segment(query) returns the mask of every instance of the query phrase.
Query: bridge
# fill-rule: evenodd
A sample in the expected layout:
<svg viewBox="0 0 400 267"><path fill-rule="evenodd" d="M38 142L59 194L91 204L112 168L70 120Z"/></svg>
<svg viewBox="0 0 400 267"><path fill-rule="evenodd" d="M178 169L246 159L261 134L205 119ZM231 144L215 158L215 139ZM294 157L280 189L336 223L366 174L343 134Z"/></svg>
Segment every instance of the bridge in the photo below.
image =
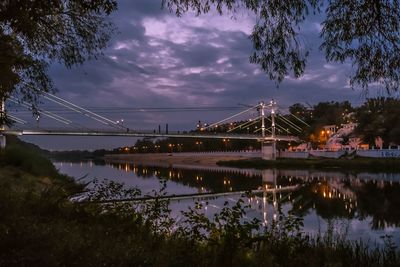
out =
<svg viewBox="0 0 400 267"><path fill-rule="evenodd" d="M41 130L32 129L28 130L11 130L7 129L2 131L3 134L8 135L14 135L18 136L27 135L60 136L103 136L134 137L139 137L146 138L144 137L157 138L196 138L219 139L228 139L247 140L270 141L299 141L299 137L276 135L274 138L270 136L260 137L260 136L240 134L204 134L186 133L174 132L166 134L159 133L145 132L127 132L113 131L101 130L97 131L95 130L91 131L79 130L71 131L73 130L59 130L55 129Z"/></svg>
<svg viewBox="0 0 400 267"><path fill-rule="evenodd" d="M128 127L120 121L115 121L72 103L55 95L43 92L42 94L43 98L60 106L66 109L96 121L109 127L105 129L90 129L54 112L51 112L43 108L37 110L38 115L37 120L38 122L41 115L66 125L62 128L43 129L38 127L28 127L29 123L17 116L19 114L12 114L6 113L4 101L1 105L1 112L2 116L7 115L14 123L10 129L0 124L0 143L3 148L6 143L6 135L23 136L93 136L126 137L149 138L191 138L252 140L256 140L262 143L262 158L272 160L276 159L276 142L282 141L295 142L300 141L298 137L290 135L279 135L275 133L282 130L289 133L289 128L297 132L301 132L301 128L297 123L307 124L292 114L291 115L297 120L296 123L279 113L276 102L272 100L267 104L262 101L257 104L221 120L211 124L199 127L198 131L181 131L170 132L167 127L164 133L160 130L140 130ZM224 132L217 133L213 130L220 125L228 122L254 111L258 113L258 117L248 119ZM235 130L239 130L257 123L262 126L251 134L241 134L235 133ZM29 103L21 101L12 96L6 100L31 111ZM284 127L277 123L278 118L286 126ZM270 126L266 128L266 121L270 121ZM15 126L18 124L22 125L22 127Z"/></svg>

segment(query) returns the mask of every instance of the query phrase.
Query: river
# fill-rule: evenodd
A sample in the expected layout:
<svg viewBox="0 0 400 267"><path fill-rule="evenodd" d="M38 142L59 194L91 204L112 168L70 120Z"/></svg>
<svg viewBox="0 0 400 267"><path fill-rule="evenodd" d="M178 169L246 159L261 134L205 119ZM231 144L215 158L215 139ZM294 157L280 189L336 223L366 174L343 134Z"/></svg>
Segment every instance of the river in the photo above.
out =
<svg viewBox="0 0 400 267"><path fill-rule="evenodd" d="M242 196L233 192L253 190L264 191L250 198L244 197L245 203L251 205L246 214L247 218L258 218L265 224L269 224L278 217L280 213L286 214L291 213L303 218L304 226L303 231L315 235L320 233L324 234L329 229L340 235L353 240L362 240L371 244L384 244L381 236L390 235L396 244L400 246L400 174L390 173L355 173L335 171L287 170L257 170L213 167L209 168L192 166L175 168L171 167L157 167L141 166L128 163L97 165L91 162L74 163L64 162L54 162L55 166L63 173L85 181L108 179L124 184L128 187L136 186L144 193L150 193L154 190L160 190L160 181L165 179L167 186L167 194L216 193L226 192L230 194L218 197L208 196L195 200L203 204L204 213L211 215L221 210L225 202L233 204ZM180 211L194 205L193 198L189 198L171 202L172 215L179 219L181 215Z"/></svg>

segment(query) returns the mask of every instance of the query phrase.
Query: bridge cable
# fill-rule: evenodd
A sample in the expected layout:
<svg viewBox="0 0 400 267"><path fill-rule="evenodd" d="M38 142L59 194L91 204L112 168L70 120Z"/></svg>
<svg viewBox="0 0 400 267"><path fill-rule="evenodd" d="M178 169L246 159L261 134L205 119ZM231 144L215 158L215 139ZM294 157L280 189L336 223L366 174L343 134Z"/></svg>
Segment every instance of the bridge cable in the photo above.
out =
<svg viewBox="0 0 400 267"><path fill-rule="evenodd" d="M287 129L286 129L278 124L279 123L275 122L275 126L279 128L285 132L287 132ZM270 119L267 117L264 118L266 119L270 122L272 123L271 119Z"/></svg>
<svg viewBox="0 0 400 267"><path fill-rule="evenodd" d="M109 119L103 116L97 114L87 109L81 107L61 98L49 93L45 92L43 93L50 97L46 99L49 99L51 97L56 99L52 99L51 101L58 103L59 103L60 101L66 104L62 106L64 106L95 120L103 123L104 124L109 125L115 128L119 129L123 128L124 129L128 129L128 128Z"/></svg>
<svg viewBox="0 0 400 267"><path fill-rule="evenodd" d="M261 119L261 116L258 117L250 121L248 121L237 126L227 131L227 132L231 132L239 128L241 129L243 127L247 127L256 123Z"/></svg>
<svg viewBox="0 0 400 267"><path fill-rule="evenodd" d="M310 127L310 125L303 120L299 118L295 115L292 113L289 114L293 116L293 117L307 126Z"/></svg>
<svg viewBox="0 0 400 267"><path fill-rule="evenodd" d="M266 130L264 131L268 131L271 135L272 133L272 131L270 129L273 127L269 127L264 129ZM253 133L254 133L258 132L262 130L262 128L259 128L253 131Z"/></svg>
<svg viewBox="0 0 400 267"><path fill-rule="evenodd" d="M9 114L8 113L8 117L15 122L22 124L27 124L28 122L24 120Z"/></svg>
<svg viewBox="0 0 400 267"><path fill-rule="evenodd" d="M86 114L85 114L78 110L73 108L74 107L70 107L64 104L63 103L56 100L50 98L46 96L43 97L53 102L63 106L74 111L76 112L74 113L79 113L84 115L97 121L103 124L108 125L110 124L108 123L103 121L96 118L93 118Z"/></svg>
<svg viewBox="0 0 400 267"><path fill-rule="evenodd" d="M47 117L51 118L64 124L69 125L73 122L60 116L56 114L42 110L37 110L38 113ZM20 102L13 97L12 96L8 99L11 101L17 104L19 104L28 109L32 111L33 110L32 107L25 102Z"/></svg>
<svg viewBox="0 0 400 267"><path fill-rule="evenodd" d="M243 114L249 111L258 107L259 105L258 103L257 105L243 111L233 115L229 117L214 123L209 125L206 127L203 128L206 129L222 123L231 119L238 116Z"/></svg>
<svg viewBox="0 0 400 267"><path fill-rule="evenodd" d="M301 128L294 124L293 123L282 116L278 115L277 117L280 119L286 124L290 127L292 128L299 133L303 132L302 131L302 129Z"/></svg>
<svg viewBox="0 0 400 267"><path fill-rule="evenodd" d="M68 125L78 129L82 129L92 130L78 123L72 121L56 114L52 112L42 109L37 109L38 113L60 122ZM26 102L22 102L17 99L16 98L11 96L9 99L11 101L28 109L32 111L32 107ZM37 125L36 127L41 129L43 129L39 127ZM27 122L25 122L29 124L31 123Z"/></svg>

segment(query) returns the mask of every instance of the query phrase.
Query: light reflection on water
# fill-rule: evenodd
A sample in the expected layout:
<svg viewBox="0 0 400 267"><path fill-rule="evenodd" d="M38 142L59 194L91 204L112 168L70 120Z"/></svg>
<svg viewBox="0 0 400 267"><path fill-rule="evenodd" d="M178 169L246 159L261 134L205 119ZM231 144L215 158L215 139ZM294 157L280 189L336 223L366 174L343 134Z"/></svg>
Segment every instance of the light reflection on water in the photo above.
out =
<svg viewBox="0 0 400 267"><path fill-rule="evenodd" d="M196 168L148 167L122 163L100 165L96 165L91 162L83 163L65 163L57 162L56 166L61 172L77 178L86 177L82 180L89 181L95 178L113 180L124 184L129 187L136 186L141 189L144 194L160 188L160 179L167 179L167 193L172 194L183 194L213 192L230 192L263 189L283 189L296 185L300 185L296 190L262 193L251 198L245 199L245 203L250 204L251 208L247 210L247 218L257 218L267 224L276 218L281 210L284 214L291 213L302 217L304 221L304 231L312 234L325 233L329 228L342 235L346 235L355 240L363 239L372 243L383 243L379 237L388 234L393 236L396 244L400 245L400 184L400 174L388 173L358 173L328 172L301 170L245 170L225 168ZM220 210L226 202L233 204L238 200L238 194L222 197L204 197L198 201L203 204L204 213L211 215ZM180 217L180 211L194 204L192 198L187 200L173 201L171 205L173 216Z"/></svg>

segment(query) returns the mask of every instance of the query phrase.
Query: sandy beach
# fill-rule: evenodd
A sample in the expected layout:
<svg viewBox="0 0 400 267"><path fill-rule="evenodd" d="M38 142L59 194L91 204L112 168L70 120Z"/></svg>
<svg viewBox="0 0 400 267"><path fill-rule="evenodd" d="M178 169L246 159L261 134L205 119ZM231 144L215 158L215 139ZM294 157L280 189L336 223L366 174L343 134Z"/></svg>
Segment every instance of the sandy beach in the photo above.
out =
<svg viewBox="0 0 400 267"><path fill-rule="evenodd" d="M114 154L106 155L104 158L106 162L115 163L132 163L144 165L188 165L192 166L194 165L208 167L215 167L217 162L223 160L232 160L247 159L251 157L255 157L256 154L236 153L231 153L227 152L227 153L162 153L136 154Z"/></svg>

